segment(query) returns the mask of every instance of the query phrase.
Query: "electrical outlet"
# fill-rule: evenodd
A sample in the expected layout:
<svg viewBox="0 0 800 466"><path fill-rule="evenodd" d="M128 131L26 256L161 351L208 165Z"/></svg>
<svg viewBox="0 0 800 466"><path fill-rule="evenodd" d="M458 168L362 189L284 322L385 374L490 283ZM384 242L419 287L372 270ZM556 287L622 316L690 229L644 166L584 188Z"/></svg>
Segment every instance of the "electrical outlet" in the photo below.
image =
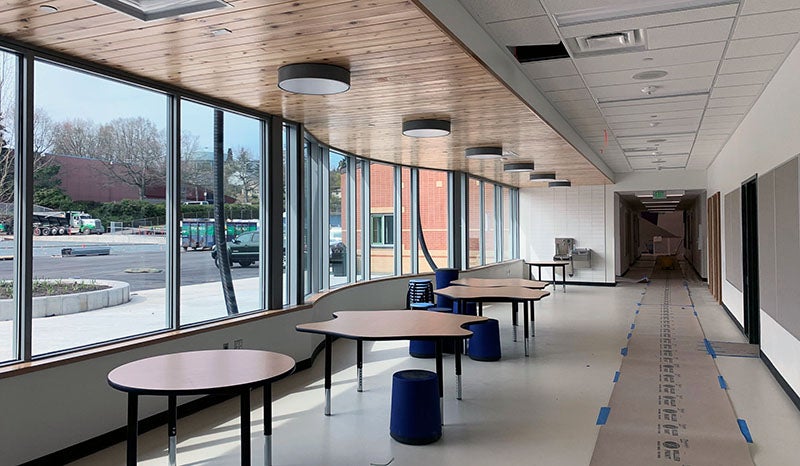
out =
<svg viewBox="0 0 800 466"><path fill-rule="evenodd" d="M238 340L234 340L234 349L242 349L243 347L243 340L241 339L236 339Z"/></svg>
<svg viewBox="0 0 800 466"><path fill-rule="evenodd" d="M229 344L230 343L227 342L223 343L222 347L224 348L222 349L229 349Z"/></svg>

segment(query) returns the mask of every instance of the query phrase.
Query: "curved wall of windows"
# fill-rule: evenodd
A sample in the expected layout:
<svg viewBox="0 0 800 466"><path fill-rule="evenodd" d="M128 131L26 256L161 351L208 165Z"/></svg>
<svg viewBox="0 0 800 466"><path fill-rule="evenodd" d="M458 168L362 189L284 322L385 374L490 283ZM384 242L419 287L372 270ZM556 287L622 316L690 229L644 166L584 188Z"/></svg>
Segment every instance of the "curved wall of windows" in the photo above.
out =
<svg viewBox="0 0 800 466"><path fill-rule="evenodd" d="M2 164L0 178L0 235L11 233L13 224L25 225L18 241L4 241L2 254L13 260L0 261L1 300L10 303L0 316L0 363L34 359L46 355L302 303L311 294L362 280L429 272L440 267L472 267L516 258L517 190L462 174L372 161L331 148L295 124L273 116L170 89L145 88L132 77L128 82L51 61L34 60L28 74L37 106L31 119L17 128L17 113L33 104L16 95L25 58L0 51ZM29 305L32 285L41 281L50 292L75 285L81 293L124 284L123 301L87 309L66 299L64 310L35 313ZM25 170L15 170L21 153L32 154L33 190L25 189ZM14 143L22 130L33 130L33 143L19 149ZM463 211L468 217L467 228L450 231ZM467 187L465 195L453 192L455 186ZM31 203L33 211L17 208Z"/></svg>

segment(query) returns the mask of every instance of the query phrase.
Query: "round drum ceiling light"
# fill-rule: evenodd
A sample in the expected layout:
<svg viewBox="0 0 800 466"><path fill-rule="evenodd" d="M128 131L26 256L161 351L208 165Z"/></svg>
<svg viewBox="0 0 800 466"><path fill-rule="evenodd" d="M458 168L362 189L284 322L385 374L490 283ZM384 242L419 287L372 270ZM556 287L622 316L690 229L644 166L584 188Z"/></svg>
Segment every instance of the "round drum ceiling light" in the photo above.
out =
<svg viewBox="0 0 800 466"><path fill-rule="evenodd" d="M569 187L571 186L571 182L567 180L556 180L558 181L553 181L548 183L548 186L552 188L553 187Z"/></svg>
<svg viewBox="0 0 800 466"><path fill-rule="evenodd" d="M505 163L503 168L505 172L525 172L534 170L534 163L530 162L514 162L510 163Z"/></svg>
<svg viewBox="0 0 800 466"><path fill-rule="evenodd" d="M350 89L350 74L349 70L335 65L314 63L300 63L282 66L278 70L278 87L285 91L299 94L318 95L325 95L341 93Z"/></svg>
<svg viewBox="0 0 800 466"><path fill-rule="evenodd" d="M427 119L405 121L403 122L402 131L405 136L423 138L439 137L449 135L451 127L450 121L445 120Z"/></svg>
<svg viewBox="0 0 800 466"><path fill-rule="evenodd" d="M465 157L472 159L489 159L500 158L503 154L502 147L487 146L483 147L477 147L467 148L465 152Z"/></svg>
<svg viewBox="0 0 800 466"><path fill-rule="evenodd" d="M661 70L654 70L650 71L645 71L634 74L631 78L638 80L650 80L662 78L666 76L668 72Z"/></svg>
<svg viewBox="0 0 800 466"><path fill-rule="evenodd" d="M530 180L532 181L551 180L555 180L556 175L553 173L532 173L534 174L530 174Z"/></svg>

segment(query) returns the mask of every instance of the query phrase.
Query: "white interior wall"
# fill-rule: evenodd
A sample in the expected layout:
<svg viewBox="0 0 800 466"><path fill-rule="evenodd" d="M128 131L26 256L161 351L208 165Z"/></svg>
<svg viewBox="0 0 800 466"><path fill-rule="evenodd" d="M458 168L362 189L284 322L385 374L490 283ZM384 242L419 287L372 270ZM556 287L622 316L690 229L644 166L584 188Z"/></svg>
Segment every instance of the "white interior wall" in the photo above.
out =
<svg viewBox="0 0 800 466"><path fill-rule="evenodd" d="M779 165L800 152L800 95L796 82L800 67L800 47L795 47L773 79L707 171L708 194L730 192L754 174L763 173ZM761 348L796 393L800 393L800 342L762 311L761 316ZM739 321L743 322L742 294L725 280L725 256L722 260L722 301ZM721 236L724 251L725 232L721 231ZM720 223L724 230L724 217Z"/></svg>
<svg viewBox="0 0 800 466"><path fill-rule="evenodd" d="M275 351L290 355L298 361L309 359L317 345L323 341L323 336L296 332L295 326L301 323L326 320L337 310L381 309L404 308L409 276L366 282L341 289L321 297L310 308L243 323L103 356L94 357L20 375L4 378L0 384L0 444L0 465L21 464L85 441L126 425L126 394L109 387L106 375L117 366L138 359L173 352L221 348L223 343L242 338L245 348ZM466 272L462 275L493 278L522 276L523 268L521 261L514 261ZM140 397L139 415L141 419L166 410L166 397ZM179 403L189 402L192 398L180 397Z"/></svg>
<svg viewBox="0 0 800 466"><path fill-rule="evenodd" d="M568 279L575 281L605 283L614 281L614 276L607 274L607 261L613 261L613 255L607 255L607 241L605 228L606 214L604 203L607 186L581 186L565 188L529 188L520 190L520 235L521 257L527 261L540 260L552 260L555 250L555 237L575 238L576 248L591 248L591 269L574 269L574 276Z"/></svg>

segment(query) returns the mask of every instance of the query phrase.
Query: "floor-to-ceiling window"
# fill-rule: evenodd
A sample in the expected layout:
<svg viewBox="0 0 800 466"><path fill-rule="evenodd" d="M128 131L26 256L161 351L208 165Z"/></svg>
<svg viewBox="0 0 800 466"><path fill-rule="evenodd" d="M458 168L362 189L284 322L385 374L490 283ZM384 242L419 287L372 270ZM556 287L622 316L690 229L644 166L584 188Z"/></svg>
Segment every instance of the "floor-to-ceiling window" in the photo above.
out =
<svg viewBox="0 0 800 466"><path fill-rule="evenodd" d="M416 273L416 271L413 266L412 255L412 244L415 244L415 238L412 237L412 214L415 210L412 204L412 194L411 171L410 167L401 167L400 200L400 229L401 233L400 237L401 265L401 270L397 273L404 274Z"/></svg>
<svg viewBox="0 0 800 466"><path fill-rule="evenodd" d="M448 173L444 171L419 169L419 217L420 225L423 234L418 246L418 261L420 273L431 272L433 268L425 256L422 240L430 258L436 267L447 267L449 263L448 224L449 211L448 206Z"/></svg>
<svg viewBox="0 0 800 466"><path fill-rule="evenodd" d="M18 343L14 337L19 320L15 305L16 286L13 276L17 260L17 241L7 239L13 237L14 215L17 198L15 191L15 164L17 160L17 120L19 99L17 93L19 78L17 71L19 60L16 55L0 50L0 233L5 241L0 241L0 255L4 260L0 261L0 362L17 359L16 347ZM39 163L43 160L42 156L37 156Z"/></svg>
<svg viewBox="0 0 800 466"><path fill-rule="evenodd" d="M328 213L329 224L328 233L329 246L328 251L329 275L329 281L331 288L350 282L349 254L352 249L350 242L350 233L352 229L350 209L348 167L348 157L340 153L331 150L329 154Z"/></svg>
<svg viewBox="0 0 800 466"><path fill-rule="evenodd" d="M225 317L263 308L260 280L260 269L265 266L260 262L261 226L260 216L261 122L252 118L185 100L181 104L181 144L180 148L181 196L181 243L183 250L181 257L181 325ZM215 211L221 207L226 241L227 267L223 267L223 259L216 241ZM215 112L221 112L221 141L217 142L222 162L221 170L215 170ZM216 192L219 182L223 192ZM232 287L225 291L229 279Z"/></svg>
<svg viewBox="0 0 800 466"><path fill-rule="evenodd" d="M373 162L368 165L370 170L369 179L369 222L368 220L370 251L370 278L374 278L392 275L395 273L394 248L396 239L394 206L395 202L395 166L387 164Z"/></svg>
<svg viewBox="0 0 800 466"><path fill-rule="evenodd" d="M514 253L514 248L512 236L512 213L511 192L510 188L504 187L502 189L502 260L512 260Z"/></svg>
<svg viewBox="0 0 800 466"><path fill-rule="evenodd" d="M481 242L482 236L482 193L483 195L482 182L478 179L469 177L467 190L468 232L467 236L468 266L472 267L482 265L482 246Z"/></svg>
<svg viewBox="0 0 800 466"><path fill-rule="evenodd" d="M497 244L499 243L497 235L495 208L496 203L495 184L488 182L484 182L483 185L484 194L483 199L483 221L484 243L484 263L488 264L497 262Z"/></svg>

